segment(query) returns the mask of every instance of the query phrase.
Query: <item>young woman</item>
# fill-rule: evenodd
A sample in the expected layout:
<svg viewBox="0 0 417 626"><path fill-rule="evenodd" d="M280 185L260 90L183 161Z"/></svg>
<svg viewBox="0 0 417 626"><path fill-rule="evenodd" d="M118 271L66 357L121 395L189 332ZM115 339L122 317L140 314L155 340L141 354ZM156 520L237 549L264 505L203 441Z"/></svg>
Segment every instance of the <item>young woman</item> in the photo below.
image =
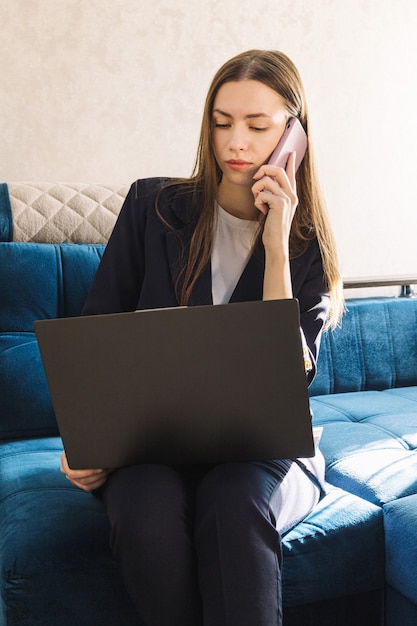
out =
<svg viewBox="0 0 417 626"><path fill-rule="evenodd" d="M129 192L105 252L84 309L84 315L149 308L297 297L300 305L302 334L307 348L306 371L310 382L313 377L323 325L336 325L342 310L341 286L334 243L319 190L310 143L299 170L295 174L295 153L291 154L285 170L267 163L290 117L298 118L308 135L308 115L302 83L294 64L281 52L252 50L232 58L216 73L207 96L196 163L192 178L184 180L150 179L137 181ZM63 453L61 469L72 483L87 491L98 491L106 507L111 526L111 547L120 563L129 592L146 626L270 626L282 624L280 535L305 517L320 499L324 480L324 460L318 448L314 458L195 466L140 465L112 470L71 470Z"/></svg>

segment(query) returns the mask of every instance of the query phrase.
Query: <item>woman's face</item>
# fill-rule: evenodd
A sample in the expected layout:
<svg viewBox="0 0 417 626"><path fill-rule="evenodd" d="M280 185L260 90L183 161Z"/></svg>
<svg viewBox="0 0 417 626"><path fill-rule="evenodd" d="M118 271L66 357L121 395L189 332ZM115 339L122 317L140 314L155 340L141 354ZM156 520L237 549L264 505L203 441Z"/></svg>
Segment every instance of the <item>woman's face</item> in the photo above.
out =
<svg viewBox="0 0 417 626"><path fill-rule="evenodd" d="M222 85L214 100L212 116L212 139L215 156L218 164L223 174L222 184L253 186L254 175L261 165L267 161L283 133L289 115L284 100L277 92L260 82L255 80L230 81Z"/></svg>

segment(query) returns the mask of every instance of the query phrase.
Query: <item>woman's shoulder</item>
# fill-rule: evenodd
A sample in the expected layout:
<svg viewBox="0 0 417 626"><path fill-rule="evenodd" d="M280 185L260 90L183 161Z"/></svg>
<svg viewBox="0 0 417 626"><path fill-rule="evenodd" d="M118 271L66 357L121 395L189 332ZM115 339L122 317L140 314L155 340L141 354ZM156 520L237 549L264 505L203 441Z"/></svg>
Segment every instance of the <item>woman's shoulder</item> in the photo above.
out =
<svg viewBox="0 0 417 626"><path fill-rule="evenodd" d="M169 186L173 181L173 179L166 177L151 177L147 178L141 178L134 181L131 185L130 190L130 194L134 200L153 200L161 191L165 186Z"/></svg>
<svg viewBox="0 0 417 626"><path fill-rule="evenodd" d="M139 211L148 215L155 215L169 221L173 218L181 223L186 223L192 221L194 213L193 207L195 195L195 186L191 179L182 179L167 177L151 177L136 180L131 186L127 199L135 211Z"/></svg>
<svg viewBox="0 0 417 626"><path fill-rule="evenodd" d="M132 183L130 190L133 194L135 199L152 199L158 196L166 196L171 198L180 193L186 193L194 187L191 179L182 179L170 177L151 177L147 178L141 178Z"/></svg>

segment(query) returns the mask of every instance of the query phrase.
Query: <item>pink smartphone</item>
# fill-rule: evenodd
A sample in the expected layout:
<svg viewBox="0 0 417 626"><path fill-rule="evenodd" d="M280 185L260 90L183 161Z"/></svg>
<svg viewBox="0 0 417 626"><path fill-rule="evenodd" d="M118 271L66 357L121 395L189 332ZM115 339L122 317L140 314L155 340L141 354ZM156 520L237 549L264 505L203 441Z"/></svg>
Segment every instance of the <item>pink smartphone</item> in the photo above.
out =
<svg viewBox="0 0 417 626"><path fill-rule="evenodd" d="M290 153L296 151L296 156L295 171L297 171L304 157L307 146L307 136L298 118L290 118L288 122L281 138L271 156L268 163L285 169Z"/></svg>

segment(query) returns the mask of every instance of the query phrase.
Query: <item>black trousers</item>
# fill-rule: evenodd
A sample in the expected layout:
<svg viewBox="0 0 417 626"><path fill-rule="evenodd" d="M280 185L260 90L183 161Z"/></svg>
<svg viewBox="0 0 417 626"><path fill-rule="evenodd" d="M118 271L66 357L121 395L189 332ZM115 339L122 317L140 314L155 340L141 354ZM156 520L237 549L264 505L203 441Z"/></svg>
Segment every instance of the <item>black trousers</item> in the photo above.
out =
<svg viewBox="0 0 417 626"><path fill-rule="evenodd" d="M292 466L291 460L252 463L230 463L212 466L185 466L141 465L120 469L110 476L102 492L111 527L111 545L114 556L120 563L128 591L145 626L278 626L282 624L281 579L281 550L280 537L275 526L274 495Z"/></svg>

